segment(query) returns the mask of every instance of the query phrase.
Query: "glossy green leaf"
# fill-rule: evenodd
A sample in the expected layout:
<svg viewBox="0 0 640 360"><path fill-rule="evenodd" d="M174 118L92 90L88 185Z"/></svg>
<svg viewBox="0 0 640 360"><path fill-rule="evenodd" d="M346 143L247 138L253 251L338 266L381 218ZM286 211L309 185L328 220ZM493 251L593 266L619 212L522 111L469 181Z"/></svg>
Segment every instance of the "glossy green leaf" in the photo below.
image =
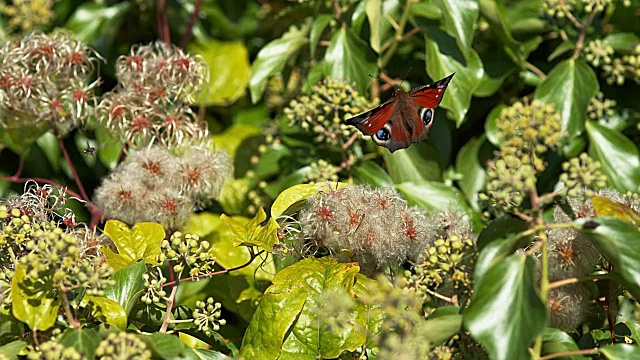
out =
<svg viewBox="0 0 640 360"><path fill-rule="evenodd" d="M431 28L426 39L426 57L430 60L426 62L426 71L433 80L439 80L453 73L456 74L449 85L440 106L449 110L450 117L454 120L457 126L461 125L466 117L474 91L479 87L484 74L483 65L477 53L471 47L467 52L465 57L458 48L454 39L438 30Z"/></svg>
<svg viewBox="0 0 640 360"><path fill-rule="evenodd" d="M118 253L116 253L107 246L103 246L101 250L110 266L117 270L141 260L148 264L159 265L155 257L161 253L160 243L165 237L165 232L163 228L160 224L148 222L136 223L131 230L126 223L115 220L108 220L105 226L104 234L111 239L117 248Z"/></svg>
<svg viewBox="0 0 640 360"><path fill-rule="evenodd" d="M115 272L111 279L116 282L112 285L108 285L104 293L105 297L115 301L121 305L125 310L125 314L128 315L142 294L142 292L145 288L144 281L142 276L146 271L146 266L144 262L137 262L120 269Z"/></svg>
<svg viewBox="0 0 640 360"><path fill-rule="evenodd" d="M377 187L389 186L393 185L393 181L387 172L379 165L375 161L367 160L356 166L352 168L353 178L354 176L354 182L360 184L368 184Z"/></svg>
<svg viewBox="0 0 640 360"><path fill-rule="evenodd" d="M234 235L234 246L256 246L269 252L273 252L273 245L278 243L278 238L276 233L279 226L273 217L266 221L267 216L263 208L259 208L254 218L245 224L234 219L224 214L220 216Z"/></svg>
<svg viewBox="0 0 640 360"><path fill-rule="evenodd" d="M208 39L206 42L200 41L191 44L188 48L189 51L202 56L208 66L210 75L208 87L205 94L204 103L207 106L218 105L228 105L233 103L244 94L248 84L251 68L248 58L248 52L243 42L238 41L226 42L218 41L214 39Z"/></svg>
<svg viewBox="0 0 640 360"><path fill-rule="evenodd" d="M571 336L562 330L554 328L545 328L542 335L543 339L542 355L547 355L562 352L579 350L579 347ZM564 358L571 360L587 360L587 357L580 355L571 355Z"/></svg>
<svg viewBox="0 0 640 360"><path fill-rule="evenodd" d="M121 23L125 18L125 14L129 11L130 5L129 1L115 2L110 6L105 3L85 3L80 5L71 16L64 27L74 33L76 38L84 43L93 44L103 50L109 49L109 46L116 37L119 32ZM106 53L101 51L104 55Z"/></svg>
<svg viewBox="0 0 640 360"><path fill-rule="evenodd" d="M511 51L507 51L514 61L518 63L518 57L516 53L521 43L514 39L508 26L505 10L505 5L503 0L479 0L480 12L483 18L487 20L491 26L492 29L502 44L504 44Z"/></svg>
<svg viewBox="0 0 640 360"><path fill-rule="evenodd" d="M607 177L610 184L621 190L636 192L640 191L640 156L639 151L636 145L621 133L610 129L596 122L589 121L586 126L587 132L590 142L590 152L602 165L602 169Z"/></svg>
<svg viewBox="0 0 640 360"><path fill-rule="evenodd" d="M46 156L49 163L55 171L60 171L60 161L62 158L62 152L57 139L51 131L48 131L45 133L36 140L38 146Z"/></svg>
<svg viewBox="0 0 640 360"><path fill-rule="evenodd" d="M505 104L498 104L491 110L485 122L485 134L487 138L494 146L499 147L500 143L500 129L496 127L496 122L500 115L503 109L507 107Z"/></svg>
<svg viewBox="0 0 640 360"><path fill-rule="evenodd" d="M343 26L334 34L326 51L324 60L327 64L330 78L341 79L354 84L355 88L363 94L371 80L368 74L375 74L377 70L374 52L369 48L368 44L359 38L347 27Z"/></svg>
<svg viewBox="0 0 640 360"><path fill-rule="evenodd" d="M310 53L312 58L315 57L316 50L322 34L333 18L331 15L325 14L320 14L314 18L310 30L309 37Z"/></svg>
<svg viewBox="0 0 640 360"><path fill-rule="evenodd" d="M633 225L621 220L610 217L598 217L593 219L587 218L581 218L574 221L573 226L583 234L604 256L613 267L611 275L613 279L619 282L637 297L640 296L640 245L640 231Z"/></svg>
<svg viewBox="0 0 640 360"><path fill-rule="evenodd" d="M601 348L600 349L601 354L608 360L640 360L640 348L638 345L620 344L616 344L612 345L608 345Z"/></svg>
<svg viewBox="0 0 640 360"><path fill-rule="evenodd" d="M599 85L593 69L581 60L568 59L555 66L547 76L547 77L536 89L535 94L535 98L547 103L552 103L556 105L556 110L560 113L562 121L562 129L563 135L570 137L575 137L582 133L584 129L587 111L587 108L592 98L599 89Z"/></svg>
<svg viewBox="0 0 640 360"><path fill-rule="evenodd" d="M95 351L102 339L95 329L87 328L82 328L78 329L68 328L59 336L58 342L66 347L72 347L85 356L90 359L93 358Z"/></svg>
<svg viewBox="0 0 640 360"><path fill-rule="evenodd" d="M383 156L388 173L395 184L410 181L441 180L441 171L439 163L439 156L436 150L427 143L419 143L392 153L388 151L384 150Z"/></svg>
<svg viewBox="0 0 640 360"><path fill-rule="evenodd" d="M233 360L233 358L222 353L214 350L204 349L193 349L193 351L197 356L200 360Z"/></svg>
<svg viewBox="0 0 640 360"><path fill-rule="evenodd" d="M233 124L221 133L212 135L216 148L226 151L231 157L235 157L238 149L245 140L252 137L257 136L261 134L260 129L254 126Z"/></svg>
<svg viewBox="0 0 640 360"><path fill-rule="evenodd" d="M481 232L478 237L477 243L478 249L482 250L486 245L496 240L506 238L512 235L520 233L528 229L529 225L525 221L510 215L505 215L490 222Z"/></svg>
<svg viewBox="0 0 640 360"><path fill-rule="evenodd" d="M491 153L490 147L484 135L479 138L471 138L460 150L456 158L455 168L457 173L462 174L462 178L458 180L458 184L468 203L471 204L475 211L479 211L479 207L478 203L477 194L483 190L486 184L487 177L485 168L484 168L486 161Z"/></svg>
<svg viewBox="0 0 640 360"><path fill-rule="evenodd" d="M303 207L307 199L316 195L320 191L338 190L348 185L346 183L334 182L323 182L325 183L303 184L295 185L287 189L278 195L271 207L271 214L272 218L277 218L283 215L291 215Z"/></svg>
<svg viewBox="0 0 640 360"><path fill-rule="evenodd" d="M239 214L244 213L249 205L249 200L246 195L250 190L252 183L251 179L245 178L238 179L226 180L222 188L217 200L225 213L230 214Z"/></svg>
<svg viewBox="0 0 640 360"><path fill-rule="evenodd" d="M440 182L422 181L417 182L404 182L395 186L404 199L411 205L415 205L430 211L437 211L450 208L462 209L466 212L470 210L459 191L453 187Z"/></svg>
<svg viewBox="0 0 640 360"><path fill-rule="evenodd" d="M58 311L61 305L61 298L53 290L52 284L48 283L42 284L36 283L27 276L26 271L26 265L19 263L15 269L11 284L12 312L15 318L27 324L31 329L44 331L54 325Z"/></svg>
<svg viewBox="0 0 640 360"><path fill-rule="evenodd" d="M102 126L95 126L95 134L97 143L96 151L98 159L100 159L101 163L110 169L114 169L118 163L122 152L123 146L119 141Z"/></svg>
<svg viewBox="0 0 640 360"><path fill-rule="evenodd" d="M574 49L575 48L575 44L571 41L563 41L558 45L548 57L547 59L548 61L552 61L559 57L560 56Z"/></svg>
<svg viewBox="0 0 640 360"><path fill-rule="evenodd" d="M161 333L154 333L147 336L139 336L139 338L146 342L151 351L160 358L165 360L178 359L191 359L196 360L197 358L193 351L186 346L177 336Z"/></svg>
<svg viewBox="0 0 640 360"><path fill-rule="evenodd" d="M370 28L370 36L369 43L371 47L376 53L380 53L381 35L383 17L382 0L366 0L365 3L365 13L366 13Z"/></svg>
<svg viewBox="0 0 640 360"><path fill-rule="evenodd" d="M126 330L127 324L127 315L124 308L117 302L107 297L93 296L85 295L82 299L82 303L87 305L91 304L93 311L93 315L98 318L104 317L104 322L117 328L123 331Z"/></svg>
<svg viewBox="0 0 640 360"><path fill-rule="evenodd" d="M509 256L515 253L519 249L529 244L531 240L527 237L524 237L516 233L503 238L498 238L493 240L483 247L476 261L473 277L476 283L482 280L489 270Z"/></svg>
<svg viewBox="0 0 640 360"><path fill-rule="evenodd" d="M425 18L431 20L437 20L442 19L444 15L440 7L434 3L428 2L416 2L411 5L410 11L411 15Z"/></svg>
<svg viewBox="0 0 640 360"><path fill-rule="evenodd" d="M456 334L462 331L463 316L459 314L453 314L440 316L433 318L431 317L419 328L427 334L426 338L433 344L440 344L448 340Z"/></svg>
<svg viewBox="0 0 640 360"><path fill-rule="evenodd" d="M353 351L363 345L368 337L366 333L375 334L377 329L370 324L381 315L374 315L372 309L357 302L353 310L354 318L352 324L346 324L344 329L338 335L322 331L323 324L313 310L319 293L343 289L355 297L359 291L364 291L365 284L375 282L358 273L360 268L355 264L337 263L335 259L327 258L317 259L307 258L278 272L273 280L273 285L266 290L244 336L240 356L247 360L335 358L344 351Z"/></svg>
<svg viewBox="0 0 640 360"><path fill-rule="evenodd" d="M5 356L9 360L18 360L19 358L18 356L21 352L27 345L27 342L20 340L8 342L2 342L0 346L0 354Z"/></svg>
<svg viewBox="0 0 640 360"><path fill-rule="evenodd" d="M456 39L459 48L463 53L468 54L472 44L474 31L478 17L479 11L479 5L477 0L437 0L436 3L440 8L444 16L444 29L449 35Z"/></svg>
<svg viewBox="0 0 640 360"><path fill-rule="evenodd" d="M616 202L604 196L592 196L591 199L596 216L601 217L613 217L624 221L635 226L636 228L640 227L640 214L637 212L630 206Z"/></svg>
<svg viewBox="0 0 640 360"><path fill-rule="evenodd" d="M309 30L306 24L299 29L293 26L280 38L272 41L261 48L257 55L256 59L252 65L249 84L252 102L255 103L261 99L268 80L272 76L282 72L286 64L308 41L307 34Z"/></svg>
<svg viewBox="0 0 640 360"><path fill-rule="evenodd" d="M12 341L20 339L22 335L24 328L23 324L11 315L7 314L0 313L0 344L6 344Z"/></svg>
<svg viewBox="0 0 640 360"><path fill-rule="evenodd" d="M603 40L607 42L615 51L632 52L635 46L640 42L640 38L635 33L624 32L626 33L618 33L607 35Z"/></svg>
<svg viewBox="0 0 640 360"><path fill-rule="evenodd" d="M535 337L539 335L545 327L547 322L546 306L540 299L535 288L534 267L534 260L521 254L510 256L491 267L481 281L475 283L473 299L464 313L464 322L471 335L486 348L492 359L503 360L521 360L529 359L528 349Z"/></svg>
<svg viewBox="0 0 640 360"><path fill-rule="evenodd" d="M30 121L25 123L29 126L25 126L15 127L11 120L7 120L6 117L14 116L4 111L0 110L0 115L8 125L0 128L0 132L2 143L16 154L24 155L32 144L36 142L37 139L49 130L49 126L45 123L32 124ZM16 119L16 123L23 123L25 120L23 115L18 115L19 119Z"/></svg>

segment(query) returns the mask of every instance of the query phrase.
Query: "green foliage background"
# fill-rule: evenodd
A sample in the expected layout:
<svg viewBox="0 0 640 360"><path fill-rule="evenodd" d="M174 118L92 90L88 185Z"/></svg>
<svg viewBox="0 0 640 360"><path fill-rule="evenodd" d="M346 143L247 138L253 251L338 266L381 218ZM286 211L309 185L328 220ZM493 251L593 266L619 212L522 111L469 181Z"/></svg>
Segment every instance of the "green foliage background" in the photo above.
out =
<svg viewBox="0 0 640 360"><path fill-rule="evenodd" d="M64 27L106 59L99 69L101 93L109 91L116 83L114 63L134 45L169 38L188 52L203 56L211 73L206 93L192 108L202 110L217 147L231 154L236 171L218 200L192 218L186 230L210 241L221 275L181 285L175 299L180 306L190 307L210 295L222 303L227 325L210 337L185 329L180 338L156 332L164 309L152 309L137 302L136 293L141 290L142 263L153 264L158 240L142 225L133 229L144 233L140 242L114 235L116 246L137 255L127 258L108 250L107 261L115 265L114 284L95 304L102 308L110 325L123 330L126 324L155 334L145 340L156 356L168 359L178 355L214 359L240 355L248 359L306 359L356 356L363 348L375 359L374 341L356 331L323 338L313 307L317 295L341 287L358 297L374 292L377 282L357 272L359 268L325 258L318 260L269 259L261 265L252 251L274 252L276 224L262 210L274 217L293 214L317 189L309 183L324 182L394 187L408 203L433 212L454 206L471 217L476 234L482 232L474 277L474 298L468 308L455 308L448 314L435 314L427 320L427 342L438 345L467 330L492 359L524 359L572 350L571 359L583 359L593 347L600 347L599 356L613 360L640 357L638 323L630 314L640 293L640 233L629 217L595 219L600 225L592 229L584 218L571 224L586 235L611 264L618 292L629 304L615 324L619 342L627 340L634 345L612 345L608 326L593 326L583 333L570 333L547 327L547 310L530 257L515 250L525 246L523 230L513 218L497 225L477 195L485 192L488 176L487 163L503 140L497 122L503 109L524 98L555 105L562 129L556 147L544 158L545 167L535 180L538 194L553 193L563 169L562 162L586 152L601 164L609 186L623 192L640 193L640 26L638 1L381 0L253 1L246 0L166 1L166 9L157 10L158 1L63 1L53 4L54 19L42 26L45 32ZM318 92L324 79L342 80L371 106L392 95L382 78L409 90L456 73L441 103L427 141L393 153L376 146L367 138L338 135L336 142L318 140L317 133L344 129L303 127L297 119L290 120L291 103ZM15 173L21 156L25 159L22 177L45 178L75 189L71 172L52 134L35 128L33 135L0 128L0 172L7 177ZM86 126L65 134L64 143L89 195L119 162L121 148L98 126ZM57 307L47 304L14 315L0 314L0 350L13 359L28 340L16 334L28 328L46 330L55 320ZM596 66L588 46L594 40L606 41L614 51L609 58L635 57L619 78L603 66ZM89 340L101 328L68 329L59 342L93 354L96 345ZM381 332L384 315L379 305L358 304L359 326ZM591 104L597 94L617 102L612 111L598 114ZM4 40L28 30L8 26L11 17L5 11L0 36ZM2 196L22 192L23 184L0 180ZM569 3L577 22L551 13ZM82 154L88 140L97 141L97 158ZM79 221L89 221L90 213L78 204ZM167 13L168 26L157 28L159 14ZM342 122L351 112L339 108L335 116ZM190 24L195 5L200 9L192 28ZM191 350L205 345L213 350ZM16 268L16 279L25 271Z"/></svg>

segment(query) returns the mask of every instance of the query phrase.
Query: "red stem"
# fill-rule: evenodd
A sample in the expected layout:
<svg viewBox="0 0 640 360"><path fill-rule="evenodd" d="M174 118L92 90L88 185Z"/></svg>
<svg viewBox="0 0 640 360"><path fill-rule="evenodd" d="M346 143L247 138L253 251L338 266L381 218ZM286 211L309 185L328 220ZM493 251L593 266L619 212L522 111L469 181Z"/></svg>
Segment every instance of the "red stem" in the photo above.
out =
<svg viewBox="0 0 640 360"><path fill-rule="evenodd" d="M82 197L81 197L84 201L89 202L89 198L86 193L77 173L69 155L65 147L62 139L59 135L57 128L54 125L53 131L58 141L59 145L68 164L72 173L73 177Z"/></svg>
<svg viewBox="0 0 640 360"><path fill-rule="evenodd" d="M184 34L182 38L180 43L180 47L183 48L188 44L191 38L192 34L192 30L198 18L198 15L200 11L202 3L202 0L195 0L193 13L191 14Z"/></svg>
<svg viewBox="0 0 640 360"><path fill-rule="evenodd" d="M157 3L157 11L156 13L158 26L158 30L161 38L165 43L166 45L170 46L171 44L169 25L168 21L166 4L166 0L159 0L159 3Z"/></svg>

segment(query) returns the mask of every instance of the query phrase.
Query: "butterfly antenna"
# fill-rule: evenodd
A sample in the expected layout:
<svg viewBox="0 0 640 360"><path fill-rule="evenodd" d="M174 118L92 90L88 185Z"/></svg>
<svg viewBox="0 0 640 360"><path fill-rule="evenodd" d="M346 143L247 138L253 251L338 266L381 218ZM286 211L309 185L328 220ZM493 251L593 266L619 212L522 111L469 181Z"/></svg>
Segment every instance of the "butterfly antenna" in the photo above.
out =
<svg viewBox="0 0 640 360"><path fill-rule="evenodd" d="M412 69L412 68L411 66L403 78L401 82L404 82Z"/></svg>

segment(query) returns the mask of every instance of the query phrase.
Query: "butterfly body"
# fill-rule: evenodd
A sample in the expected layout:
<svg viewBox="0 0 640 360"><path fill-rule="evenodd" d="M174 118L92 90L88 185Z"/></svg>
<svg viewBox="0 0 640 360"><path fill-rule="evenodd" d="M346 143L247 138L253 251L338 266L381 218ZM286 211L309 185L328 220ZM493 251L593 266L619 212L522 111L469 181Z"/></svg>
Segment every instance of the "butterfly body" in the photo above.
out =
<svg viewBox="0 0 640 360"><path fill-rule="evenodd" d="M393 97L386 102L373 109L346 120L346 124L356 126L363 134L371 136L373 141L378 145L386 147L392 152L407 147L413 143L420 142L427 138L428 132L433 123L435 108L440 104L446 89L454 74L430 84L418 87L408 92L396 87Z"/></svg>

